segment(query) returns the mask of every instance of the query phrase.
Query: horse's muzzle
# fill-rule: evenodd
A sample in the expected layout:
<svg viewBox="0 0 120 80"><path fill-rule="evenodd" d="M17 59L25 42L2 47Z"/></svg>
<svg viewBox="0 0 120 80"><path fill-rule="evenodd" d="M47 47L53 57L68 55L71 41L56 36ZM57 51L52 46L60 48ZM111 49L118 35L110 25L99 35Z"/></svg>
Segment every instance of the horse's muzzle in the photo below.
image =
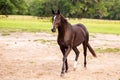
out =
<svg viewBox="0 0 120 80"><path fill-rule="evenodd" d="M56 32L56 29L54 28L51 29L52 32Z"/></svg>

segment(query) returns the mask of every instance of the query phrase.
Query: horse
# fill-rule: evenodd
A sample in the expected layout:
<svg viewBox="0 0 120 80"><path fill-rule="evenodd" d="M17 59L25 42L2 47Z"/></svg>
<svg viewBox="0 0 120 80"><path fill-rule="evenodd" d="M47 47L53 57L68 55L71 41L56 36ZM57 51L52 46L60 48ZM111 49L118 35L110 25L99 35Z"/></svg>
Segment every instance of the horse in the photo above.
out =
<svg viewBox="0 0 120 80"><path fill-rule="evenodd" d="M58 33L57 42L63 55L63 62L61 72L61 76L64 76L64 73L68 71L68 66L67 57L71 50L73 49L73 51L74 51L76 55L74 65L74 69L76 69L78 57L79 57L79 53L80 53L78 49L77 50L77 46L80 46L78 45L83 44L84 54L84 66L86 69L86 64L87 64L86 60L87 52L87 48L88 48L90 52L91 52L94 57L97 57L95 52L92 48L89 43L89 34L86 28L83 24L79 23L80 24L71 25L65 18L58 9L56 14L53 9L52 11L52 15L53 13L52 20L52 27L51 31L54 32L56 32L56 29L58 29Z"/></svg>

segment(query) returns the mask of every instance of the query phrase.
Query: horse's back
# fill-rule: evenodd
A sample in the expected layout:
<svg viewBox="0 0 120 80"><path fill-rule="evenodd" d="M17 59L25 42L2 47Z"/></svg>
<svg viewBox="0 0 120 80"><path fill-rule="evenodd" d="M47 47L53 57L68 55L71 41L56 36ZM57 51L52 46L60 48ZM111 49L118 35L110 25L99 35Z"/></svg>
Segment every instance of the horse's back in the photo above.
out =
<svg viewBox="0 0 120 80"><path fill-rule="evenodd" d="M83 33L88 33L87 29L86 28L83 24L80 23L78 24L73 25L73 30L76 31L81 32L79 31L85 32ZM82 31L82 30L83 30L84 31Z"/></svg>
<svg viewBox="0 0 120 80"><path fill-rule="evenodd" d="M73 30L75 34L74 39L73 43L74 41L73 45L74 44L75 47L87 40L88 40L89 36L88 37L88 32L86 28L83 24L74 24L76 25L72 25Z"/></svg>

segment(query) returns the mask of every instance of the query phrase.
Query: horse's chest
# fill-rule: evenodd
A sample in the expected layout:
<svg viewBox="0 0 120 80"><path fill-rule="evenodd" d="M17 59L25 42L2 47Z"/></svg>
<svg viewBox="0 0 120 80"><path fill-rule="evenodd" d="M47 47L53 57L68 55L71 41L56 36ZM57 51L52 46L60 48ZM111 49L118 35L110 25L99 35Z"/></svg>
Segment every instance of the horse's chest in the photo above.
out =
<svg viewBox="0 0 120 80"><path fill-rule="evenodd" d="M70 33L65 33L63 36L59 35L57 41L60 46L68 47L69 46L73 46L71 45L73 40L72 39L72 34Z"/></svg>
<svg viewBox="0 0 120 80"><path fill-rule="evenodd" d="M66 44L64 40L60 39L57 40L57 41L60 46L66 46Z"/></svg>
<svg viewBox="0 0 120 80"><path fill-rule="evenodd" d="M66 47L71 46L71 40L59 39L57 41L60 46L62 46Z"/></svg>

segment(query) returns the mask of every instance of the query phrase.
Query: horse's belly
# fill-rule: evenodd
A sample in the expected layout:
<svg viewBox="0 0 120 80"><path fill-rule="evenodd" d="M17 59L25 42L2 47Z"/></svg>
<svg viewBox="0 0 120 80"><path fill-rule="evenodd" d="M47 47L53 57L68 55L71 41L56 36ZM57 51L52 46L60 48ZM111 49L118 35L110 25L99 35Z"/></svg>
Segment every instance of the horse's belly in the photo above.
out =
<svg viewBox="0 0 120 80"><path fill-rule="evenodd" d="M79 46L82 42L83 43L84 40L78 40L80 41L77 40L73 42L73 47Z"/></svg>
<svg viewBox="0 0 120 80"><path fill-rule="evenodd" d="M74 39L73 43L73 47L79 46L79 45L85 41L85 39L83 35L79 34L77 34Z"/></svg>

